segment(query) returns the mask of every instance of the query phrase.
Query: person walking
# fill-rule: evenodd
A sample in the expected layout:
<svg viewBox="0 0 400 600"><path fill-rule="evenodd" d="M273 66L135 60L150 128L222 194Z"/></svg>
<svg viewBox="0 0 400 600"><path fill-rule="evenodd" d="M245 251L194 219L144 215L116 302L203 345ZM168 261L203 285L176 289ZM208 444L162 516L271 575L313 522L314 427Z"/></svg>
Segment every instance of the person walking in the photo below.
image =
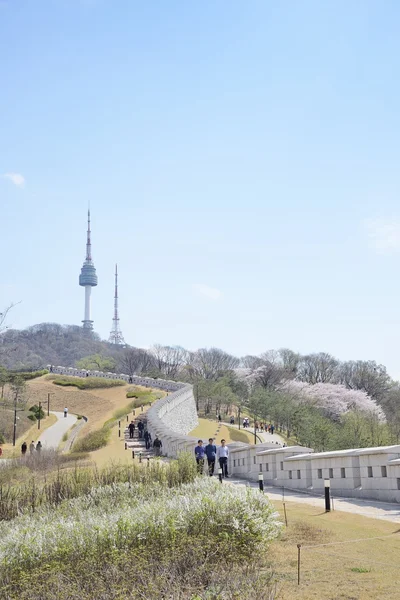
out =
<svg viewBox="0 0 400 600"><path fill-rule="evenodd" d="M234 425L235 419L233 415L230 417L230 424L233 425Z"/></svg>
<svg viewBox="0 0 400 600"><path fill-rule="evenodd" d="M273 436L274 432L275 426L272 424L271 427L271 433Z"/></svg>
<svg viewBox="0 0 400 600"><path fill-rule="evenodd" d="M160 456L161 452L162 444L161 440L156 436L153 443L153 447L155 451L156 456Z"/></svg>
<svg viewBox="0 0 400 600"><path fill-rule="evenodd" d="M145 446L146 450L150 449L150 444L149 439L150 435L148 431L146 430L144 433Z"/></svg>
<svg viewBox="0 0 400 600"><path fill-rule="evenodd" d="M203 446L203 442L202 440L198 440L198 445L196 446L194 451L197 465L197 467L199 474L203 474L204 466L205 453L205 449Z"/></svg>
<svg viewBox="0 0 400 600"><path fill-rule="evenodd" d="M32 441L29 447L30 452L31 456L35 450L35 444L33 440Z"/></svg>
<svg viewBox="0 0 400 600"><path fill-rule="evenodd" d="M64 418L67 418L68 414L68 409L66 406L64 409Z"/></svg>
<svg viewBox="0 0 400 600"><path fill-rule="evenodd" d="M142 438L143 436L144 425L142 421L139 421L138 426L139 438Z"/></svg>
<svg viewBox="0 0 400 600"><path fill-rule="evenodd" d="M209 442L205 448L205 454L207 458L209 474L212 477L214 473L216 456L217 449L215 444L213 438L209 438Z"/></svg>
<svg viewBox="0 0 400 600"><path fill-rule="evenodd" d="M221 422L222 421L221 414L218 414L218 420L221 424Z"/></svg>
<svg viewBox="0 0 400 600"><path fill-rule="evenodd" d="M36 447L36 451L39 452L40 452L42 448L42 444L40 440L37 443Z"/></svg>
<svg viewBox="0 0 400 600"><path fill-rule="evenodd" d="M226 478L228 478L229 477L228 472L228 465L229 449L226 445L225 439L221 439L221 446L218 447L216 456L218 460L220 467L222 470L222 476Z"/></svg>
<svg viewBox="0 0 400 600"><path fill-rule="evenodd" d="M129 423L128 427L129 431L129 438L132 439L134 438L135 428L136 427L134 422L133 420Z"/></svg>
<svg viewBox="0 0 400 600"><path fill-rule="evenodd" d="M27 444L25 440L21 446L21 453L23 457L26 454L27 450Z"/></svg>

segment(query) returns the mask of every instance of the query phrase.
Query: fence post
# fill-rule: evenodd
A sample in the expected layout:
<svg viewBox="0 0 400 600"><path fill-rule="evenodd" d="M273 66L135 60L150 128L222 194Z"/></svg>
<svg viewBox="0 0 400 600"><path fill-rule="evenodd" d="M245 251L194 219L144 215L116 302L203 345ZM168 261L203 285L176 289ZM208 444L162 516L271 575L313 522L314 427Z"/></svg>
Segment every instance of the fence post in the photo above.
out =
<svg viewBox="0 0 400 600"><path fill-rule="evenodd" d="M298 585L300 585L300 575L301 557L301 544L297 544L298 552Z"/></svg>
<svg viewBox="0 0 400 600"><path fill-rule="evenodd" d="M287 503L283 502L284 514L286 527L288 526L287 517L286 508L286 504Z"/></svg>
<svg viewBox="0 0 400 600"><path fill-rule="evenodd" d="M125 451L127 448L127 442L125 442Z"/></svg>
<svg viewBox="0 0 400 600"><path fill-rule="evenodd" d="M132 459L135 459L135 452L136 451L132 450Z"/></svg>

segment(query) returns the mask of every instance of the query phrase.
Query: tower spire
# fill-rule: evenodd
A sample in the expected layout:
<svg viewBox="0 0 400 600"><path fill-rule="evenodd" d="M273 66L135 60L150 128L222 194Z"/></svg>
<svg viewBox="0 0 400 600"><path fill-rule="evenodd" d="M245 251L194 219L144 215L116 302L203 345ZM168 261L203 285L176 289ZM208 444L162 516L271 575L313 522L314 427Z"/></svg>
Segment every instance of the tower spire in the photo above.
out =
<svg viewBox="0 0 400 600"><path fill-rule="evenodd" d="M91 232L90 213L90 209L88 209L88 220L87 233L86 254L86 261L91 263L92 262L91 251Z"/></svg>
<svg viewBox="0 0 400 600"><path fill-rule="evenodd" d="M115 281L114 304L114 316L112 322L112 329L110 333L109 340L110 343L119 344L125 344L124 338L119 325L118 302L118 268L116 263L115 268Z"/></svg>

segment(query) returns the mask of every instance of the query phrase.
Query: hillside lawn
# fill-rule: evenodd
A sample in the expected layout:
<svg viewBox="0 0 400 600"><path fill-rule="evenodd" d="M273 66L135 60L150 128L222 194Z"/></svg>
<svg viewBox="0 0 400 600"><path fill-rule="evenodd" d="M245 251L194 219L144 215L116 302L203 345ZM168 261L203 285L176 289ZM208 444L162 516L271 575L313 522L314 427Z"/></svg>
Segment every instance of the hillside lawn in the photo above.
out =
<svg viewBox="0 0 400 600"><path fill-rule="evenodd" d="M400 592L398 571L400 547L400 532L398 524L339 511L325 513L321 498L321 508L286 501L288 524L281 539L273 543L270 549L270 559L278 584L279 600L320 600L324 597L328 600L373 600L380 599L400 600ZM385 536L381 539L325 546L313 549L305 548L301 550L301 584L297 586L297 544L301 543L305 546ZM282 502L273 502L284 521Z"/></svg>
<svg viewBox="0 0 400 600"><path fill-rule="evenodd" d="M199 418L199 425L187 435L203 440L203 442L207 442L210 437L217 438L218 445L223 438L228 442L237 441L241 441L245 443L254 443L254 435L247 431L234 429L222 423L220 427L219 421L203 418ZM215 435L218 429L219 428L218 435Z"/></svg>
<svg viewBox="0 0 400 600"><path fill-rule="evenodd" d="M46 411L46 417L41 420L41 427L39 431L37 421L33 422L27 419L27 423L29 423L29 427L23 429L21 434L18 426L20 421L17 421L17 433L16 446L14 447L11 442L2 445L3 453L3 458L12 458L20 456L21 452L20 448L23 442L26 441L28 445L33 441L36 442L45 429L53 425L57 421L57 417L51 413L48 417ZM9 413L8 418L13 422L14 415L13 411L3 411ZM20 412L18 416L22 415Z"/></svg>

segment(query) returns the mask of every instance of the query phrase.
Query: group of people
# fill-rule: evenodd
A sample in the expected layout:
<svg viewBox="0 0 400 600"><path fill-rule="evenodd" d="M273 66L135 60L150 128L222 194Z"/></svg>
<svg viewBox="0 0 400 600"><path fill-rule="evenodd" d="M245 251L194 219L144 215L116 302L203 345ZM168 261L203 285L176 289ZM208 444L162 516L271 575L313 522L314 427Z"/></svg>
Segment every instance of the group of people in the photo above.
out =
<svg viewBox="0 0 400 600"><path fill-rule="evenodd" d="M147 430L143 421L139 419L137 426L139 439L144 439L146 451L153 447L156 456L161 455L162 441L156 436L153 442L152 438L151 433ZM136 425L133 420L128 424L129 436L130 439L134 439L135 435Z"/></svg>
<svg viewBox="0 0 400 600"><path fill-rule="evenodd" d="M215 438L209 438L207 446L203 446L203 440L198 440L198 444L195 448L195 458L197 463L197 467L200 474L203 474L204 470L205 461L207 458L208 471L209 475L213 476L215 468L215 463L217 462L222 470L222 476L228 478L228 465L229 449L226 445L226 441L222 438L221 445L217 448L215 442Z"/></svg>
<svg viewBox="0 0 400 600"><path fill-rule="evenodd" d="M275 426L272 424L271 423L267 425L267 424L263 422L259 423L257 420L255 423L255 428L258 433L259 430L262 434L262 432L273 434L275 429Z"/></svg>
<svg viewBox="0 0 400 600"><path fill-rule="evenodd" d="M29 446L29 451L31 455L36 451L39 452L42 450L42 444L40 440L37 443L35 447L35 443L32 439L32 441ZM21 452L22 456L26 455L28 448L27 442L25 441L24 441L21 446Z"/></svg>

